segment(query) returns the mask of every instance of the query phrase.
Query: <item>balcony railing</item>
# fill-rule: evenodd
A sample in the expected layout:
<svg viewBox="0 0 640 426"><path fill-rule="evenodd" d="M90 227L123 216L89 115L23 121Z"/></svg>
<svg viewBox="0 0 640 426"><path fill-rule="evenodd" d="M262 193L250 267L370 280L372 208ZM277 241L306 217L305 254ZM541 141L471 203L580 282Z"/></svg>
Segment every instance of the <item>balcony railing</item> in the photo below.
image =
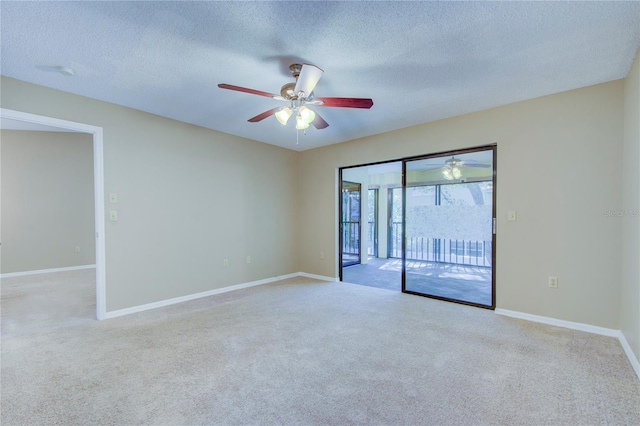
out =
<svg viewBox="0 0 640 426"><path fill-rule="evenodd" d="M360 248L360 232L359 228L360 222L355 221L342 221L342 250L343 254L347 254L358 255Z"/></svg>
<svg viewBox="0 0 640 426"><path fill-rule="evenodd" d="M410 260L478 266L492 266L492 241L479 241L459 239L431 238L407 236L406 245L406 258ZM360 222L342 221L342 249L343 255L359 255L360 245ZM402 258L402 222L393 222L390 237L390 250L389 257L396 258ZM368 222L368 255L375 256L375 222Z"/></svg>
<svg viewBox="0 0 640 426"><path fill-rule="evenodd" d="M357 255L359 251L360 240L359 229L359 222L355 222L343 221L343 254L352 254ZM369 220L368 225L368 241L367 254L370 256L377 256L376 250L375 229L375 222Z"/></svg>
<svg viewBox="0 0 640 426"><path fill-rule="evenodd" d="M411 260L479 266L492 266L492 241L478 241L458 239L430 238L406 236L406 259ZM402 258L402 222L392 222L392 228L390 250L390 257L398 258Z"/></svg>

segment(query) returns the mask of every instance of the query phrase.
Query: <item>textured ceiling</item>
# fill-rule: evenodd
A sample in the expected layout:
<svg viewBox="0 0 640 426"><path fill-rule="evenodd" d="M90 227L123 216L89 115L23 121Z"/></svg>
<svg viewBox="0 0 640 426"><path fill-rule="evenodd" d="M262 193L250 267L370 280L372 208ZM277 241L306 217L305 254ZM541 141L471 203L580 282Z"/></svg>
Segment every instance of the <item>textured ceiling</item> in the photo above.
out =
<svg viewBox="0 0 640 426"><path fill-rule="evenodd" d="M640 3L634 2L20 2L1 1L0 6L2 75L126 106L251 139L298 150L321 146L625 77L640 43ZM366 97L375 100L372 109L316 108L330 126L324 130L309 129L296 147L296 132L292 123L283 127L272 117L258 123L247 123L247 119L283 103L273 99L219 89L217 83L227 83L277 94L282 85L293 80L287 67L294 62L315 64L326 71L315 90L318 97ZM71 67L76 75L67 77L49 67Z"/></svg>

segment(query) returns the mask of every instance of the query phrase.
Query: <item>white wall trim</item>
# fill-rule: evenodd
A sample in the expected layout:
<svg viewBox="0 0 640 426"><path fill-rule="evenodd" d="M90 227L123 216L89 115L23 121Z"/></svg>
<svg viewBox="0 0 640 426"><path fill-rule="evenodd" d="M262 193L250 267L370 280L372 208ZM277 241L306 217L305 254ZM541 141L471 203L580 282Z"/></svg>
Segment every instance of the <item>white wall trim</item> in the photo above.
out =
<svg viewBox="0 0 640 426"><path fill-rule="evenodd" d="M618 337L623 348L635 372L640 380L640 363L637 358L630 346L624 334L620 330L620 334Z"/></svg>
<svg viewBox="0 0 640 426"><path fill-rule="evenodd" d="M619 337L619 330L600 327L582 323L574 322L547 317L515 311L498 308L496 308L495 313L500 315L512 317L555 326L602 335L612 337Z"/></svg>
<svg viewBox="0 0 640 426"><path fill-rule="evenodd" d="M109 319L162 307L210 296L270 283L283 280L302 276L322 280L334 281L334 279L327 277L323 277L300 272L290 274L234 285L215 289L207 291L178 297L151 303L113 311L106 313L104 318Z"/></svg>
<svg viewBox="0 0 640 426"><path fill-rule="evenodd" d="M313 274L311 274L303 272L298 272L298 273L294 275L304 277L325 281L333 282L337 282L340 280L336 277L331 277Z"/></svg>
<svg viewBox="0 0 640 426"><path fill-rule="evenodd" d="M93 138L94 180L95 239L96 297L96 318L99 320L103 319L106 312L106 255L104 201L104 164L103 141L103 131L101 127L44 116L8 109L0 108L0 117L2 117L24 122L44 125L72 131L91 134Z"/></svg>
<svg viewBox="0 0 640 426"><path fill-rule="evenodd" d="M618 339L628 359L639 380L640 378L640 364L623 333L619 330L595 326L587 324L563 320L542 316L504 309L496 308L495 313L501 315L530 321L560 327L616 338Z"/></svg>
<svg viewBox="0 0 640 426"><path fill-rule="evenodd" d="M0 274L0 278L5 278L23 276L40 274L61 272L70 271L89 269L96 268L95 263L90 265L84 265L68 267L64 267L47 269L27 271Z"/></svg>

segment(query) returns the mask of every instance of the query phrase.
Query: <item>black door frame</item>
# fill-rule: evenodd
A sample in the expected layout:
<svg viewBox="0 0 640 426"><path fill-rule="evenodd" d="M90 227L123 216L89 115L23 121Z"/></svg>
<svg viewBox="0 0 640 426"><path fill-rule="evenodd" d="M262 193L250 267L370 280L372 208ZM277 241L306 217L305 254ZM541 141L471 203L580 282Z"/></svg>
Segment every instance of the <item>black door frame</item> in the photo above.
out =
<svg viewBox="0 0 640 426"><path fill-rule="evenodd" d="M402 292L404 293L452 302L486 309L495 310L496 290L496 226L496 201L497 193L496 189L497 165L497 144L491 144L482 146L456 150L447 151L425 155L404 158L402 161L402 196L403 201L402 210L403 225L402 234ZM492 293L490 306L454 299L438 296L419 293L406 290L406 194L407 183L406 178L406 166L407 162L438 157L450 156L492 150L492 249L491 282Z"/></svg>

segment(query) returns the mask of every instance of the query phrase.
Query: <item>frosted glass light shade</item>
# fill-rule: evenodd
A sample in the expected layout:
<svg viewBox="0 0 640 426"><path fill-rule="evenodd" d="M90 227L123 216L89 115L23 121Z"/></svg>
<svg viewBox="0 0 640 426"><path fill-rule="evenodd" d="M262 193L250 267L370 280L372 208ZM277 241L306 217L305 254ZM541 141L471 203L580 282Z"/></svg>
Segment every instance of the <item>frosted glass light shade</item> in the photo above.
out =
<svg viewBox="0 0 640 426"><path fill-rule="evenodd" d="M315 112L304 106L301 106L299 110L299 114L302 118L302 119L305 123L310 124L315 118Z"/></svg>
<svg viewBox="0 0 640 426"><path fill-rule="evenodd" d="M296 117L296 129L299 130L303 130L309 127L309 123L305 121L301 115L299 113Z"/></svg>
<svg viewBox="0 0 640 426"><path fill-rule="evenodd" d="M462 175L461 170L457 167L453 167L452 172L454 179L460 179Z"/></svg>
<svg viewBox="0 0 640 426"><path fill-rule="evenodd" d="M292 114L292 110L290 108L286 107L275 113L275 116L278 121L283 125L285 125Z"/></svg>
<svg viewBox="0 0 640 426"><path fill-rule="evenodd" d="M448 166L443 169L442 174L445 179L450 180L457 180L461 178L462 177L462 173L461 169L456 166L450 167L452 166Z"/></svg>

